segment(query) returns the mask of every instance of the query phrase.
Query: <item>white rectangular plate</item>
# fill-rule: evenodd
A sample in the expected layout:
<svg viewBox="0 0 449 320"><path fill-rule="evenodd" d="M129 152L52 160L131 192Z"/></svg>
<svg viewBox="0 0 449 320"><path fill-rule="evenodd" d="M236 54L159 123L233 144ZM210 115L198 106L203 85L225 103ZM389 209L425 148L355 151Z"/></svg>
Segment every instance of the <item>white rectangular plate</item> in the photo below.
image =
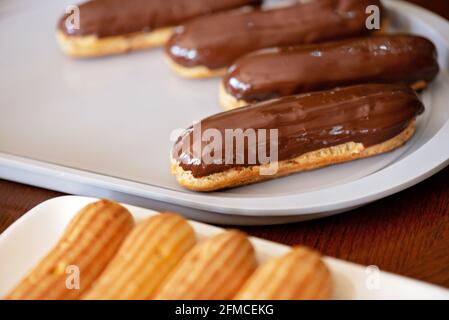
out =
<svg viewBox="0 0 449 320"><path fill-rule="evenodd" d="M157 49L104 58L77 60L65 56L58 47L54 36L56 22L67 6L78 0L2 0L0 4L0 42L4 44L0 61L0 177L76 194L95 196L105 196L130 203L155 207L143 199L186 207L180 212L196 219L215 223L238 224L262 224L298 221L330 215L362 205L394 193L421 181L448 164L449 116L449 82L446 72L449 61L449 24L437 16L402 1L384 1L389 11L392 30L421 34L433 40L437 44L442 72L423 97L427 112L419 118L417 133L406 146L388 154L240 188L207 194L189 192L178 185L169 168L169 150L173 143L169 138L175 129L185 128L201 118L222 111L218 104L218 79L198 80L184 80L172 72L163 61L162 50Z"/></svg>
<svg viewBox="0 0 449 320"><path fill-rule="evenodd" d="M6 294L54 245L63 232L68 223L81 208L96 199L84 197L66 196L52 199L42 203L28 212L0 235L0 297ZM326 257L325 262L331 271L335 287L333 299L449 299L449 290L385 272L376 273L375 269L371 269L337 259ZM250 238L257 252L258 259L261 263L272 257L279 256L289 251L289 247L260 239ZM190 221L199 239L211 236L224 230L222 229L201 223ZM154 211L133 206L126 205L137 221L158 213Z"/></svg>

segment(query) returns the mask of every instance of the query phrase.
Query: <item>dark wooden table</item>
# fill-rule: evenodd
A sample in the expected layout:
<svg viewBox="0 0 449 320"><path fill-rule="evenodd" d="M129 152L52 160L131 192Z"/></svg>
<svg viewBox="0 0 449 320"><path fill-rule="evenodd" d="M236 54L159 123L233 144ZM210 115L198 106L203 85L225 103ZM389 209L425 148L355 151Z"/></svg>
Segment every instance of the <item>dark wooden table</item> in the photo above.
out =
<svg viewBox="0 0 449 320"><path fill-rule="evenodd" d="M381 269L444 286L449 288L449 167L420 184L407 190L351 212L332 217L314 221L296 224L265 227L249 227L243 229L252 235L291 245L304 244L317 249L327 255L366 265L376 265ZM36 205L45 200L62 195L60 193L6 181L0 179L0 233L23 214ZM414 2L430 9L449 19L449 0L415 0Z"/></svg>

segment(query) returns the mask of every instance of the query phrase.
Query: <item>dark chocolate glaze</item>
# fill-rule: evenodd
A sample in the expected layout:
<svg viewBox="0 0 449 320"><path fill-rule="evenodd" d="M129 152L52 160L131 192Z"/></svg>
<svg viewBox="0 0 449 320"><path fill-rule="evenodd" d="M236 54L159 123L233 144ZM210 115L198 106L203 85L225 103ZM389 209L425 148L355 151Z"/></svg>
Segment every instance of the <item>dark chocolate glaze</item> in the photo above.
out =
<svg viewBox="0 0 449 320"><path fill-rule="evenodd" d="M308 152L349 142L362 143L366 148L386 141L400 134L418 115L424 111L424 107L413 90L408 85L394 84L368 84L348 87L325 91L285 97L264 102L214 115L201 121L201 129L194 134L202 133L211 128L217 129L225 140L225 129L278 129L278 160L284 160L291 159ZM225 142L222 141L223 148L220 159L212 154L214 162L210 164L206 163L201 155L210 141L193 138L194 131L191 126L180 136L173 149L173 157L185 171L191 171L193 176L199 178L235 167L245 167L251 165L246 162L242 164L225 164ZM234 151L234 160L238 157L247 161L248 157L248 150L257 150L257 146L251 146L245 141L245 155L237 155ZM196 157L193 150L193 143L201 146L200 156ZM191 148L185 148L190 144ZM268 138L267 144L271 143Z"/></svg>
<svg viewBox="0 0 449 320"><path fill-rule="evenodd" d="M320 42L364 35L371 33L366 27L366 20L368 16L365 9L370 5L376 5L382 8L379 0L314 0L310 2L281 8L266 10L255 9L251 10L238 10L220 13L194 20L179 27L166 45L166 54L177 63L186 67L205 66L211 69L217 69L229 66L240 56L258 49L276 46L284 46Z"/></svg>
<svg viewBox="0 0 449 320"><path fill-rule="evenodd" d="M214 13L219 11L232 9L247 5L259 5L262 0L92 0L79 5L80 13L80 29L66 29L65 21L68 15L64 15L59 21L58 25L58 29L70 36L80 36L95 35L99 37L104 37L130 34L138 32L149 32L155 29L166 27L175 26L193 18L203 15Z"/></svg>
<svg viewBox="0 0 449 320"><path fill-rule="evenodd" d="M313 45L267 49L242 57L231 66L223 80L223 84L227 93L238 99L253 102L288 95L312 91L329 89L339 86L367 83L399 83L412 84L421 80L428 83L434 79L439 71L436 49L432 42L422 37L407 35L386 35L346 40Z"/></svg>

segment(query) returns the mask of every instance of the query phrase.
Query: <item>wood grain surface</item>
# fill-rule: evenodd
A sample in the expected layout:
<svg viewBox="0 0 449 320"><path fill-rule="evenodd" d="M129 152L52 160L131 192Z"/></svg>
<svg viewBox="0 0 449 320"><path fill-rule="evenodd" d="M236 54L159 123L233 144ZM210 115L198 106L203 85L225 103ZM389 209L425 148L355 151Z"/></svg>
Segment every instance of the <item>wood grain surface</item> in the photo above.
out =
<svg viewBox="0 0 449 320"><path fill-rule="evenodd" d="M377 265L380 269L422 280L449 288L449 167L431 178L410 189L350 212L332 217L303 223L265 227L248 227L242 229L252 235L290 245L304 244L317 249L324 254L366 265ZM7 181L0 180L0 233L28 210L45 200L62 195L61 193L42 189ZM412 1L438 13L449 19L449 0L415 0Z"/></svg>

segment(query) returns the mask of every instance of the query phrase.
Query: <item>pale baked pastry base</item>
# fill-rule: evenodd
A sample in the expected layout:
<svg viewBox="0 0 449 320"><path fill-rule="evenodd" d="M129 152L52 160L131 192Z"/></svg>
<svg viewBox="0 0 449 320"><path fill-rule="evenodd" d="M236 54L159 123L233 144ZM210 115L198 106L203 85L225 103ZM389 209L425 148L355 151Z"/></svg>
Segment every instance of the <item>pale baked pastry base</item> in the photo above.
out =
<svg viewBox="0 0 449 320"><path fill-rule="evenodd" d="M172 60L169 56L165 54L164 57L167 63L172 70L177 74L185 78L194 79L198 79L214 77L220 77L226 75L227 68L214 69L210 69L204 66L197 66L189 68L190 67L185 67L179 64Z"/></svg>
<svg viewBox="0 0 449 320"><path fill-rule="evenodd" d="M393 150L401 146L412 137L415 131L414 124L413 120L403 132L389 140L379 144L366 148L360 143L351 142L306 153L298 157L288 160L283 160L278 163L278 172L274 175L259 175L261 166L254 166L239 168L232 168L222 172L216 173L200 178L195 178L190 171L185 171L176 160L172 159L171 171L176 177L179 184L193 191L206 192L245 185L272 179L298 172L311 170L335 164L373 156ZM270 166L265 165L266 169Z"/></svg>
<svg viewBox="0 0 449 320"><path fill-rule="evenodd" d="M251 102L246 101L242 99L238 99L236 98L232 95L227 92L223 83L224 82L220 82L219 89L219 102L220 104L224 110L229 110L239 108L251 104Z"/></svg>
<svg viewBox="0 0 449 320"><path fill-rule="evenodd" d="M219 86L219 102L223 109L226 110L230 110L246 106L251 104L255 102L253 102L247 101L242 99L238 99L233 96L227 92L223 84L223 82L221 82ZM427 83L424 81L419 81L415 83L410 86L416 91L419 91L423 90L427 88Z"/></svg>
<svg viewBox="0 0 449 320"><path fill-rule="evenodd" d="M57 39L63 52L70 56L79 58L96 57L117 54L148 48L163 46L168 40L172 34L174 29L173 27L159 28L151 32L141 32L128 35L124 35L99 38L95 35L83 36L69 36L58 30L56 34Z"/></svg>

